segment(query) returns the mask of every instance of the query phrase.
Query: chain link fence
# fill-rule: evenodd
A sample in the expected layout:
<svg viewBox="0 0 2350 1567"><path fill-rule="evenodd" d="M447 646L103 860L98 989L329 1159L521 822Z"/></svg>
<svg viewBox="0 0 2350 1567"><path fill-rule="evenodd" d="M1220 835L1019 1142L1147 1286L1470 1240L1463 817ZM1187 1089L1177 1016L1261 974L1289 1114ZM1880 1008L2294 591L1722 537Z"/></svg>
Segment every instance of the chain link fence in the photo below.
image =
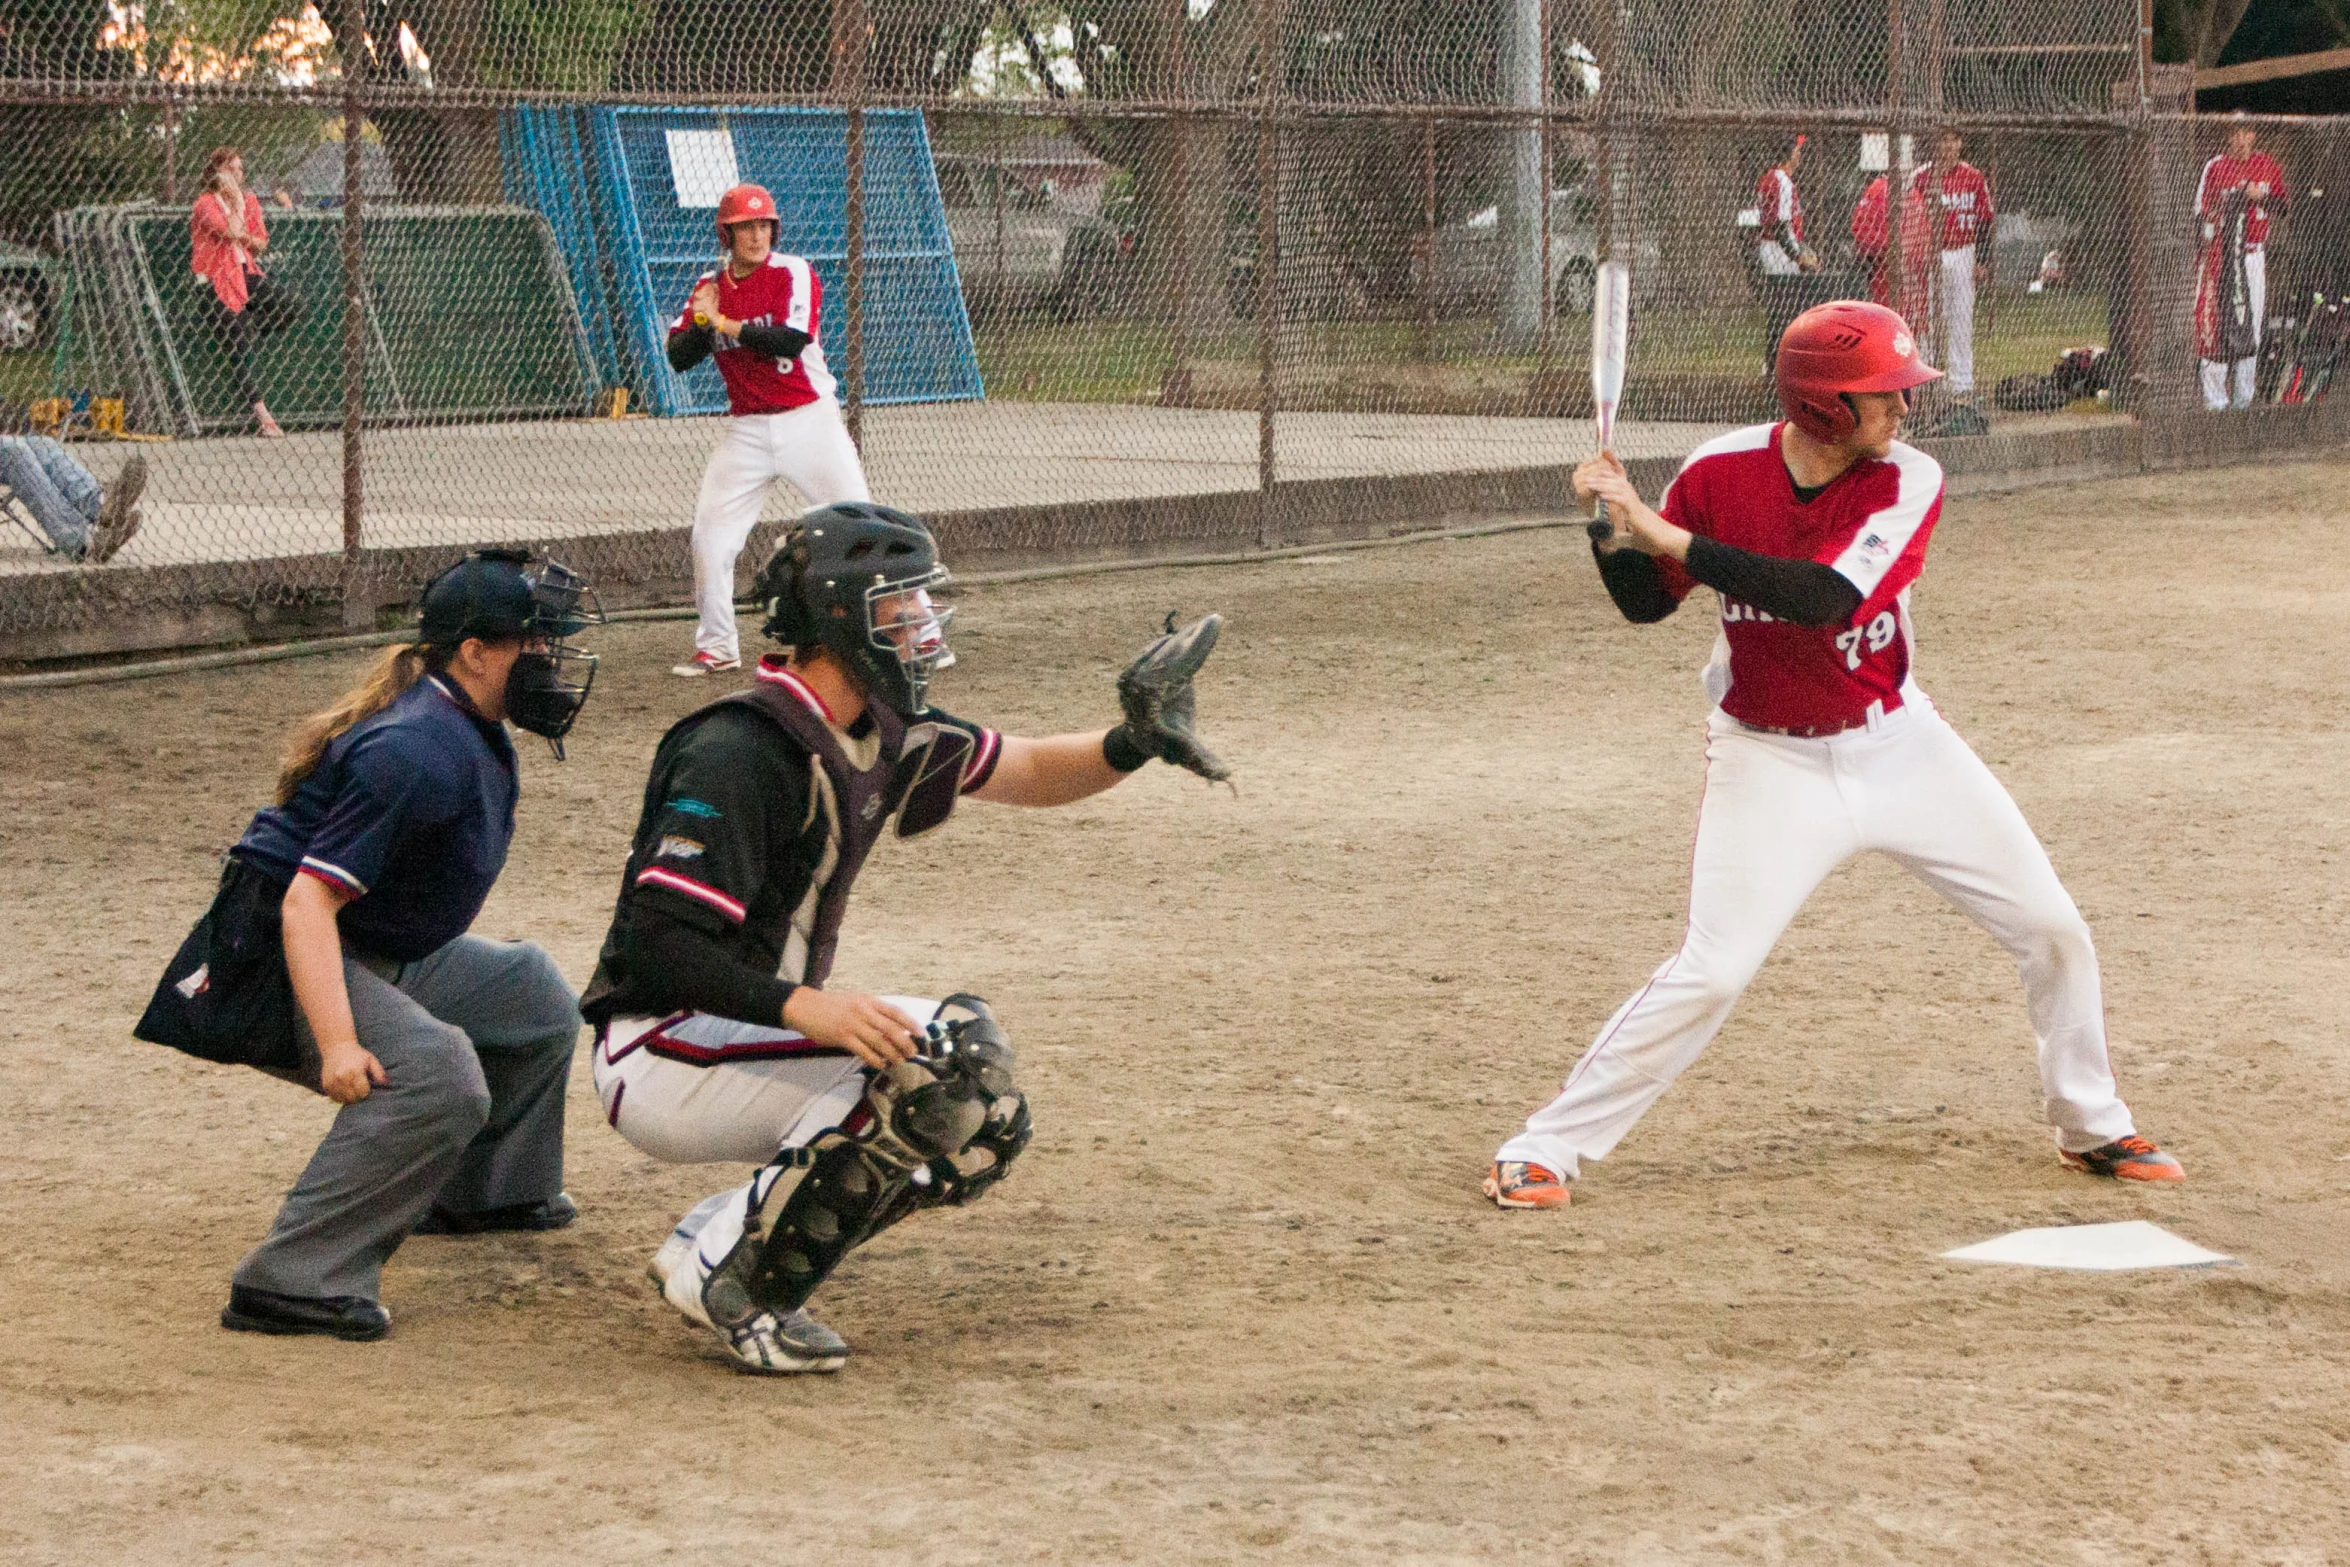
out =
<svg viewBox="0 0 2350 1567"><path fill-rule="evenodd" d="M1773 415L1766 368L1777 329L1813 301L1873 297L1901 307L1950 378L1920 403L1911 429L1963 481L2224 461L2340 440L2327 400L2350 290L2350 204L2327 186L2345 132L2325 120L2196 118L2182 72L2149 63L2138 0L1151 0L1017 7L938 0L357 0L325 9L225 0L0 0L0 660L371 628L459 547L526 541L565 552L622 604L684 598L693 502L726 405L711 369L669 370L665 329L716 255L716 197L738 178L776 191L785 250L808 258L824 288L820 335L876 498L929 514L965 565L1292 543L1558 507L1563 469L1592 449L1587 343L1597 267L1629 265L1635 324L1618 448L1653 477L1709 433ZM197 274L197 236L229 149L261 214L250 297L236 302ZM146 470L137 533L113 552L97 512L135 462ZM779 487L744 570L798 498Z"/></svg>

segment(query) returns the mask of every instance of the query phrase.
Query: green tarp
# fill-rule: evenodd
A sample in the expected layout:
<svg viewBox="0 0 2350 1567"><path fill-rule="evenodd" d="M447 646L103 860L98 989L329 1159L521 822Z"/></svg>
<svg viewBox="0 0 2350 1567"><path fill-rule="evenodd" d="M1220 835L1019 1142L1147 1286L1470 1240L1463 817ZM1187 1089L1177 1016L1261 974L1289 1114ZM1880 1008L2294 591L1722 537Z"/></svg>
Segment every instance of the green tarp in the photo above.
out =
<svg viewBox="0 0 2350 1567"><path fill-rule="evenodd" d="M366 406L369 422L432 422L581 416L591 411L598 387L576 306L544 219L522 208L370 207L364 214ZM62 212L56 230L74 279L59 391L126 397L133 428L185 436L250 428L227 357L216 337L210 285L191 273L187 209L143 205ZM259 343L253 364L262 395L282 425L331 426L342 419L341 217L335 212L272 210L266 270L303 308L298 324Z"/></svg>

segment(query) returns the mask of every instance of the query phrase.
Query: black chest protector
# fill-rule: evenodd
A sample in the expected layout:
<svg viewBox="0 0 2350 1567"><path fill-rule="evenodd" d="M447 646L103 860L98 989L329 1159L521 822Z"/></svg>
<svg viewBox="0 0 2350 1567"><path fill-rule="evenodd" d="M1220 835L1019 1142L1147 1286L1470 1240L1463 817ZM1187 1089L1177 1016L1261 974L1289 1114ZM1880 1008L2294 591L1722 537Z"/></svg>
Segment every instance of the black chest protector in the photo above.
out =
<svg viewBox="0 0 2350 1567"><path fill-rule="evenodd" d="M761 682L720 700L752 708L816 761L830 790L812 790L811 814L798 843L805 863L792 867L795 879L815 880L828 847L837 845L837 858L820 894L810 930L805 972L785 978L820 988L833 963L853 881L867 856L893 821L900 838L913 838L944 823L953 811L976 742L971 732L954 724L918 719L909 723L879 704L869 704L865 721L873 724L879 743L873 765L859 769L830 725L795 695L778 685Z"/></svg>

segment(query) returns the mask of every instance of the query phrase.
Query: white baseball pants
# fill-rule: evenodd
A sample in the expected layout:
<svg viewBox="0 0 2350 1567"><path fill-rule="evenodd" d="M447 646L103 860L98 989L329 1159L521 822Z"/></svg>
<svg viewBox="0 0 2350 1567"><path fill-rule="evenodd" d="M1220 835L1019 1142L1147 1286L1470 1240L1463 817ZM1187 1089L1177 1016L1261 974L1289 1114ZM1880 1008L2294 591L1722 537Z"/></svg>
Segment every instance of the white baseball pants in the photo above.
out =
<svg viewBox="0 0 2350 1567"><path fill-rule="evenodd" d="M1959 396L1972 392L1974 381L1974 331L1976 247L1970 246L1940 251L1943 335L1942 365L1950 392Z"/></svg>
<svg viewBox="0 0 2350 1567"><path fill-rule="evenodd" d="M2265 333L2265 250L2247 249L2244 258L2245 275L2251 311L2255 354L2234 362L2234 393L2232 402L2228 384L2230 366L2224 361L2199 360L2201 388L2208 411L2249 407L2254 400L2259 346Z"/></svg>
<svg viewBox="0 0 2350 1567"><path fill-rule="evenodd" d="M1584 1158L1602 1159L1708 1045L1792 918L1831 870L1862 849L1883 852L1957 905L2011 952L2023 981L2038 1050L2045 1113L2065 1150L2084 1151L2134 1132L2108 1062L2098 967L2089 931L2029 826L2003 786L1923 696L1913 690L1904 707L1865 728L1821 740L1758 734L1716 710L1710 721L1706 784L1693 860L1689 922L1683 945L1607 1022L1556 1098L1498 1151L1496 1159L1535 1162L1573 1180ZM1901 953L1891 948L1866 960L1898 964Z"/></svg>
<svg viewBox="0 0 2350 1567"><path fill-rule="evenodd" d="M764 1165L785 1147L803 1145L841 1122L859 1102L865 1085L864 1067L855 1056L815 1046L795 1031L691 1012L674 1018L614 1018L596 1042L592 1060L595 1087L609 1124L648 1156L670 1163L738 1162ZM892 995L884 998L922 1025L937 1016L939 1001Z"/></svg>
<svg viewBox="0 0 2350 1567"><path fill-rule="evenodd" d="M695 1013L671 1018L615 1018L600 1034L592 1054L594 1084L609 1123L644 1154L672 1163L734 1162L765 1166L785 1147L803 1146L842 1122L862 1099L868 1075L857 1057L841 1053L789 1053L810 1044L798 1032ZM676 1229L683 1255L663 1270L664 1296L692 1321L708 1323L700 1302L703 1283L741 1237L753 1185L748 1182L705 1198ZM941 1004L935 999L883 997L921 1025L935 1018Z"/></svg>
<svg viewBox="0 0 2350 1567"><path fill-rule="evenodd" d="M870 498L860 459L838 404L826 396L785 413L731 416L704 472L691 533L697 611L696 651L731 660L741 656L734 606L736 561L760 516L770 486L779 479L797 489L808 508Z"/></svg>

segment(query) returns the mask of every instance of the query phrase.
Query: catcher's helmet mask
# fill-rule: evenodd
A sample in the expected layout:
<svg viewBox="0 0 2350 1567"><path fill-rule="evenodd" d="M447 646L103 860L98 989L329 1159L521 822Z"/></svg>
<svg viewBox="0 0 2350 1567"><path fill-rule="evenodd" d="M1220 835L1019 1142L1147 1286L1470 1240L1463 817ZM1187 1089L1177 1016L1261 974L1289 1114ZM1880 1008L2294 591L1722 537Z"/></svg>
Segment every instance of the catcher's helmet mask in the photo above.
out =
<svg viewBox="0 0 2350 1567"><path fill-rule="evenodd" d="M812 510L797 521L773 551L754 585L754 595L768 607L765 635L801 650L820 646L846 666L868 698L908 718L924 710L930 680L956 662L945 635L954 610L935 605L931 596L950 580L926 525L909 513L869 503L851 502Z"/></svg>

